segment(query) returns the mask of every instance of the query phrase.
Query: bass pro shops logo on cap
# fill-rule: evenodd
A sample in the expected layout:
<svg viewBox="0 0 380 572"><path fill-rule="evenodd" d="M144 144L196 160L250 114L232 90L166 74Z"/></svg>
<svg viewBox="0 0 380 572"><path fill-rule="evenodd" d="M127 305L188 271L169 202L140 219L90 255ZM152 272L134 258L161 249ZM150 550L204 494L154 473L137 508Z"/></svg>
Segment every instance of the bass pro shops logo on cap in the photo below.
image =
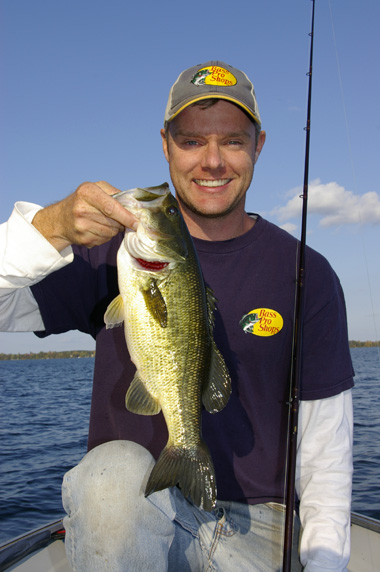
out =
<svg viewBox="0 0 380 572"><path fill-rule="evenodd" d="M234 75L223 67L215 66L207 66L209 67L202 68L195 74L191 80L191 82L196 86L205 85L203 84L214 86L231 86L236 85L237 81Z"/></svg>

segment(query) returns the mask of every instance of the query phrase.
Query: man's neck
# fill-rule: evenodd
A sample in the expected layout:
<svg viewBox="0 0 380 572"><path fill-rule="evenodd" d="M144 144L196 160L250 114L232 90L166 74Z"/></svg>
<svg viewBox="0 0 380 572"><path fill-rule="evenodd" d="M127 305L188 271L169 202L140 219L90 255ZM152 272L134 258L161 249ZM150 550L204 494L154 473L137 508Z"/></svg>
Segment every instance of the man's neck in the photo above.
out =
<svg viewBox="0 0 380 572"><path fill-rule="evenodd" d="M193 237L205 240L214 241L220 241L232 239L242 235L249 231L255 225L255 219L250 217L246 212L233 212L221 217L210 218L197 215L182 208L181 210L190 233Z"/></svg>

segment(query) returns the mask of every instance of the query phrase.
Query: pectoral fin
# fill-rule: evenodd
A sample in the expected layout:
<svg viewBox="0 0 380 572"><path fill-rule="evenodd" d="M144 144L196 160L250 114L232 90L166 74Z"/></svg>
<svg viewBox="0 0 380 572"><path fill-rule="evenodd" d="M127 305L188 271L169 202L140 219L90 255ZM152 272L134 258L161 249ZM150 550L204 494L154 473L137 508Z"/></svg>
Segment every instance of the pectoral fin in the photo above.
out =
<svg viewBox="0 0 380 572"><path fill-rule="evenodd" d="M203 388L202 395L202 402L207 411L214 413L221 411L226 405L229 399L231 392L231 379L226 365L223 358L218 349L214 341L213 341L212 346L210 372L208 381Z"/></svg>
<svg viewBox="0 0 380 572"><path fill-rule="evenodd" d="M159 403L149 392L144 384L141 380L137 372L136 373L127 392L125 401L126 407L131 412L143 415L154 415L160 412L161 408Z"/></svg>
<svg viewBox="0 0 380 572"><path fill-rule="evenodd" d="M108 306L104 316L104 319L107 329L113 328L121 325L124 320L124 304L121 295L118 295Z"/></svg>
<svg viewBox="0 0 380 572"><path fill-rule="evenodd" d="M165 301L155 279L150 279L148 285L142 287L142 294L143 294L146 306L153 318L159 323L161 327L165 328L167 325L167 309Z"/></svg>

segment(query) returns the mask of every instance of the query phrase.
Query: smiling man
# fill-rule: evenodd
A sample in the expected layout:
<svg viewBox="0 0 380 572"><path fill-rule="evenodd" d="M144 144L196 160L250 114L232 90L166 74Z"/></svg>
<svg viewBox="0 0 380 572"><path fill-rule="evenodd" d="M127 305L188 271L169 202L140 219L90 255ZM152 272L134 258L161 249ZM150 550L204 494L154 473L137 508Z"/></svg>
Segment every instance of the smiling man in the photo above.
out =
<svg viewBox="0 0 380 572"><path fill-rule="evenodd" d="M253 85L245 73L225 63L213 61L183 71L171 89L161 133L163 149L181 211L192 235L206 283L218 299L213 336L228 366L232 381L232 394L226 407L216 415L202 411L203 435L214 462L218 494L215 508L210 513L193 504L175 487L143 496L148 476L168 437L162 414L151 416L137 415L124 408L125 394L137 371L129 358L122 329L106 330L103 317L107 304L118 295L116 256L125 228L136 229L137 219L110 196L118 190L106 182L85 183L61 202L45 207L18 202L9 221L1 226L0 289L0 324L3 331L34 331L40 336L78 329L96 338L96 354L88 445L89 454L65 476L63 488L67 555L76 572L117 572L197 570L279 572L282 564L285 476L287 456L287 426L298 241L259 215L245 212L246 196L265 140ZM303 358L296 483L299 506L295 521L292 571L343 572L349 560L352 463L352 398L353 374L348 343L344 296L337 276L322 256L308 247L305 295ZM300 527L303 535L298 546Z"/></svg>
<svg viewBox="0 0 380 572"><path fill-rule="evenodd" d="M197 104L187 107L168 124L167 128L161 131L164 153L169 163L171 178L186 221L193 236L211 240L237 237L250 229L254 223L254 219L250 218L245 211L246 194L252 179L254 167L265 141L265 131L260 131L257 140L257 131L253 122L242 108L225 100L205 100L215 105L208 105L202 100ZM221 223L223 223L223 234L221 235Z"/></svg>

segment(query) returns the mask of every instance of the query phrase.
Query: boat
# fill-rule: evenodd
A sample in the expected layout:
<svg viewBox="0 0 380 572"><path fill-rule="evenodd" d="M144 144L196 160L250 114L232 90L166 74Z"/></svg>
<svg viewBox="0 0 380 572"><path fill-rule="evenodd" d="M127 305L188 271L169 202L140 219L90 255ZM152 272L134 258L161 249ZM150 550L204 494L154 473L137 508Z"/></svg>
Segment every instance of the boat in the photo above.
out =
<svg viewBox="0 0 380 572"><path fill-rule="evenodd" d="M0 572L6 571L21 572L72 572L72 568L67 561L64 544L65 533L61 519L8 542L0 548ZM357 513L351 513L351 558L347 570L351 572L380 572L380 521Z"/></svg>
<svg viewBox="0 0 380 572"><path fill-rule="evenodd" d="M379 572L380 568L380 520L375 519L356 513L351 513L351 556L349 564L347 568L349 572Z"/></svg>

